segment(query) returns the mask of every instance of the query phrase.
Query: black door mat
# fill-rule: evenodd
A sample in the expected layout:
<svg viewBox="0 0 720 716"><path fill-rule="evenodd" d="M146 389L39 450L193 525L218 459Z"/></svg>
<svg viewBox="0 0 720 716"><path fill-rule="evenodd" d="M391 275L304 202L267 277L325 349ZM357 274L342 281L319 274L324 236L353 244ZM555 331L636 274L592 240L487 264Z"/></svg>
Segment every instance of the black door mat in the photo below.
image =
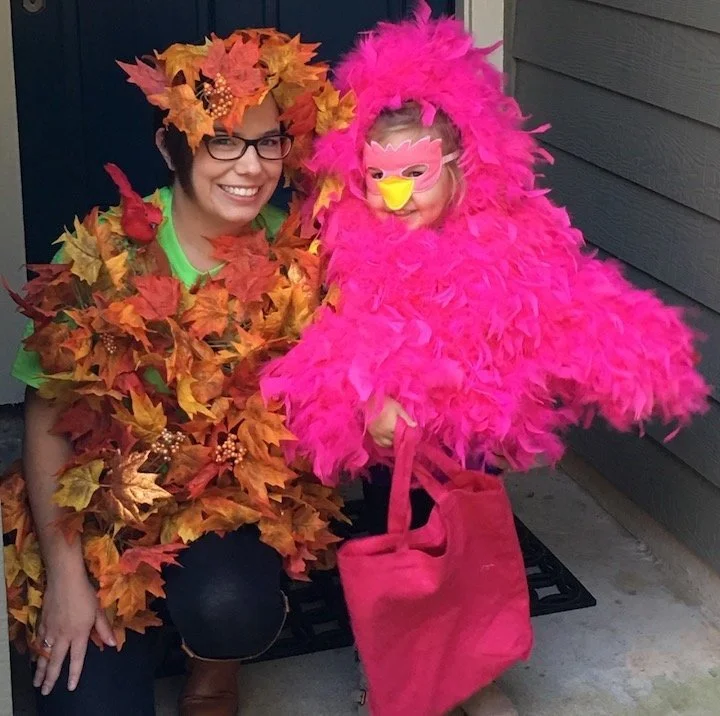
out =
<svg viewBox="0 0 720 716"><path fill-rule="evenodd" d="M310 582L295 582L287 580L284 587L290 603L290 610L286 624L278 640L271 649L255 661L264 661L351 646L354 642L337 570L314 573ZM532 617L595 606L597 601L580 582L560 561L517 517L516 525L525 563L529 587ZM180 649L179 635L169 627L165 632L162 650L164 658L157 672L159 677L179 674L184 670L184 657ZM345 512L352 521L352 525L344 525L336 532L344 538L365 536L362 517L362 499L346 503Z"/></svg>

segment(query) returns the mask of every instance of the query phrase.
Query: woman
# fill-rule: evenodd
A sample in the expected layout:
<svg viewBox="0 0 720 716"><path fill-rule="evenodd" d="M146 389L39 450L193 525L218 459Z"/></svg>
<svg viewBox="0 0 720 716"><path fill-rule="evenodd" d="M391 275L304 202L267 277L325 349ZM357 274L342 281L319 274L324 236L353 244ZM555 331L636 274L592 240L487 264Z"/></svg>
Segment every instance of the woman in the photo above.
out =
<svg viewBox="0 0 720 716"><path fill-rule="evenodd" d="M41 714L153 714L152 634L161 622L154 611L160 598L183 639L191 667L180 708L181 714L236 714L238 707L237 672L240 661L260 655L274 643L285 621L287 602L279 587L282 565L292 577L303 577L311 564L326 565L335 540L327 526L339 513L339 500L298 465L284 462L279 444L292 439L277 408L265 408L257 393L256 372L263 362L290 346L319 302L318 265L308 232L268 204L283 172L296 181L316 127L332 128L349 109L326 82L327 67L310 63L315 48L271 30L247 30L200 45L173 45L147 63L121 66L165 116L155 140L173 175L172 184L143 201L115 166L107 168L121 190L121 205L102 214L95 211L64 236L53 266L43 266L18 302L34 324L15 363L13 374L27 384L23 470L5 477L0 488L5 528L12 536L6 559L11 628L15 641L25 641L38 657L34 680Z"/></svg>

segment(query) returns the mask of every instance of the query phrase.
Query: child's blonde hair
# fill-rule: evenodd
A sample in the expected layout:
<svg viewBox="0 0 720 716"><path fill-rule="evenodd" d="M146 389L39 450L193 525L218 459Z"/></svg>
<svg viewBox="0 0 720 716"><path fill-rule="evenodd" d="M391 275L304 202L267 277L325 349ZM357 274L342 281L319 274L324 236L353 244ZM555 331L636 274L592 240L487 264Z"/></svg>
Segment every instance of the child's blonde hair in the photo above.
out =
<svg viewBox="0 0 720 716"><path fill-rule="evenodd" d="M381 111L368 133L368 141L375 141L382 144L388 140L395 131L409 129L425 130L432 136L441 140L444 155L462 151L460 132L443 110L437 108L433 123L427 127L422 120L422 108L416 101L407 101L398 109L385 109ZM446 164L453 181L453 189L451 195L451 202L456 204L461 202L464 191L463 174L456 159Z"/></svg>

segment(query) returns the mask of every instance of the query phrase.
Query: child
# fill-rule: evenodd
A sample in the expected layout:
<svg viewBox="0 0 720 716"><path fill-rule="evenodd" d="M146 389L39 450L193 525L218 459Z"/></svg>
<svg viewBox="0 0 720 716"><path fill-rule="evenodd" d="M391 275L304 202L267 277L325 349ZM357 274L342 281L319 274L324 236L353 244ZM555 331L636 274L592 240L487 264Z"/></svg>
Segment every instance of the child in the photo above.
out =
<svg viewBox="0 0 720 716"><path fill-rule="evenodd" d="M536 185L535 161L550 158L521 126L523 117L516 103L502 93L502 77L485 59L492 49L478 50L459 22L430 19L430 9L422 2L413 20L385 25L366 35L335 71L339 89L357 94L357 113L349 127L321 136L310 166L325 179L312 209L322 224L323 251L327 261L326 281L335 298L289 353L269 365L260 384L264 395L283 398L290 428L321 479L333 485L344 471L358 476L371 463L388 459L396 420L418 425L426 441L434 441L464 464L472 460L495 466L500 455L515 469L529 469L541 455L557 461L564 449L559 433L572 424L589 424L598 413L617 429L628 430L653 418L683 424L706 407L708 387L698 373L693 332L683 323L680 310L664 306L654 295L633 288L613 264L600 262L584 252L582 235ZM511 713L508 703L489 706L482 695L473 713Z"/></svg>
<svg viewBox="0 0 720 716"><path fill-rule="evenodd" d="M682 424L705 409L708 388L698 372L693 332L683 323L680 310L664 306L654 295L631 287L615 266L584 253L582 235L536 185L535 161L550 157L521 126L524 117L516 103L502 93L501 76L485 59L490 50L477 49L459 22L429 19L429 9L422 5L414 21L383 25L366 36L335 72L340 87L357 95L357 114L350 126L321 136L310 166L325 178L314 208L322 224L323 251L327 259L326 281L340 298L304 332L302 343L264 370L263 395L284 398L291 430L323 481L335 483L343 470L356 474L383 454L373 440L387 448L398 415L418 426L463 463L476 458L491 464L501 454L514 469L528 469L541 455L557 461L564 449L558 433L571 424L587 424L598 413L617 429L626 430L655 417Z"/></svg>

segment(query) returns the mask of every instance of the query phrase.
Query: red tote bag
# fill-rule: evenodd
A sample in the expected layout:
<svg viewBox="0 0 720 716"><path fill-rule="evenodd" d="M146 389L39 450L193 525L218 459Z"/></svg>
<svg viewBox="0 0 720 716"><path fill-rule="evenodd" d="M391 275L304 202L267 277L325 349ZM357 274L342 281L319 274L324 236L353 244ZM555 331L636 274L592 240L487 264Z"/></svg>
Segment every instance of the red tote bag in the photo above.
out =
<svg viewBox="0 0 720 716"><path fill-rule="evenodd" d="M399 421L391 492L387 534L351 540L339 550L339 569L359 653L368 678L370 709L373 716L442 716L502 673L515 662L528 657L532 646L528 586L510 504L500 479L477 471L465 470L438 449L418 445L419 435ZM415 530L410 529L410 490L413 475L436 502L427 525ZM436 479L440 471L447 481Z"/></svg>

